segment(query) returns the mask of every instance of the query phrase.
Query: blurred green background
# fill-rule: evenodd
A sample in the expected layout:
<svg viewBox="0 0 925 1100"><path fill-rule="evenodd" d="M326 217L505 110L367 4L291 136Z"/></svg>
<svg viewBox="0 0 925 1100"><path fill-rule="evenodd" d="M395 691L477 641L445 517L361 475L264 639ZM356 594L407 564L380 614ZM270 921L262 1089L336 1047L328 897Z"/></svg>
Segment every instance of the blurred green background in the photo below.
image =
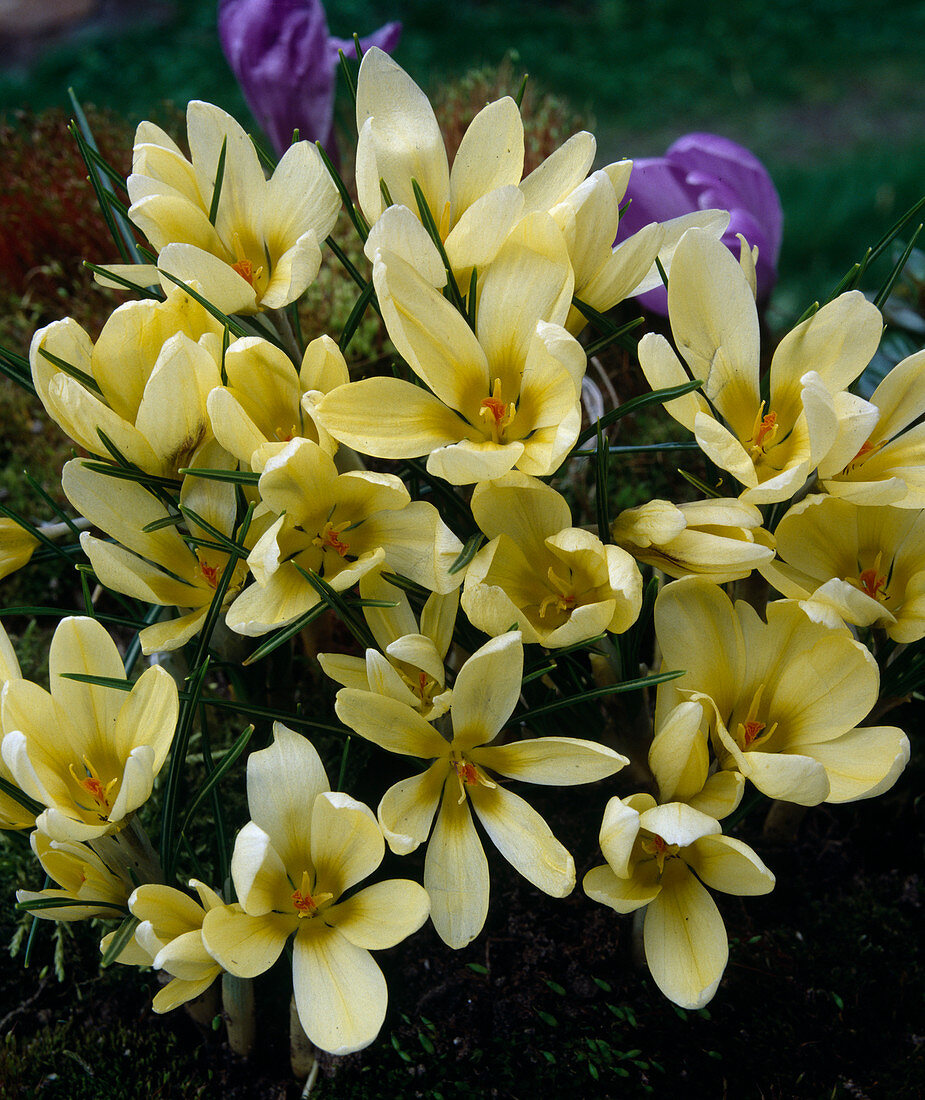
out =
<svg viewBox="0 0 925 1100"><path fill-rule="evenodd" d="M799 314L810 300L826 293L864 249L925 191L925 87L922 42L925 38L925 3L902 1L880 6L867 0L746 0L692 4L684 0L563 0L535 3L506 0L473 0L450 7L432 0L331 0L327 11L332 34L367 33L390 18L404 21L404 35L395 57L425 89L474 66L498 62L512 50L514 72L527 71L537 85L563 95L594 119L602 160L657 154L683 132L700 129L722 133L751 147L767 165L781 193L786 218L780 282L770 319L779 325ZM143 6L121 0L98 0L96 15L40 49L9 51L0 74L0 112L65 104L69 84L83 100L116 109L135 122L164 100L210 99L246 120L248 114L216 41L214 5L206 0L152 0Z"/></svg>

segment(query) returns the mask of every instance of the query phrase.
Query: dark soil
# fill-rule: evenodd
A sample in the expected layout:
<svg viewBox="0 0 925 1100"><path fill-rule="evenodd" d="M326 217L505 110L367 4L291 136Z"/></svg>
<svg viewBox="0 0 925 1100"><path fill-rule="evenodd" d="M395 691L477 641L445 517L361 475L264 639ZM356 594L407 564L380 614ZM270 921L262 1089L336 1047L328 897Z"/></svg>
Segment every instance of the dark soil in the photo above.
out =
<svg viewBox="0 0 925 1100"><path fill-rule="evenodd" d="M761 838L761 807L736 830L777 873L777 889L764 898L719 897L732 947L725 978L709 1009L689 1014L670 1005L633 961L631 921L587 900L579 890L562 902L537 893L491 852L493 896L488 924L479 939L460 952L449 951L429 928L379 957L390 983L390 1011L377 1044L346 1059L323 1056L313 1095L321 1098L412 1097L532 1097L536 1089L564 1088L589 1096L844 1097L874 1100L921 1096L925 1090L925 1015L923 1009L921 806L915 802L923 771L920 763L883 799L849 806L816 808L803 819L796 842L770 844ZM203 1034L182 1011L158 1018L148 1008L154 980L120 968L95 978L34 977L51 958L50 924L44 925L31 970L23 973L20 959L1 961L0 1094L3 1100L200 1097L265 1100L299 1097L301 1088L288 1073L286 964L257 982L258 1038L255 1054L246 1062L229 1053L218 1032ZM579 878L597 862L595 835L609 789L602 785L562 795L531 788L532 801L561 831L565 820L575 827L561 838L579 854ZM93 973L95 943L89 929L68 943L67 974ZM414 857L382 870L415 875Z"/></svg>

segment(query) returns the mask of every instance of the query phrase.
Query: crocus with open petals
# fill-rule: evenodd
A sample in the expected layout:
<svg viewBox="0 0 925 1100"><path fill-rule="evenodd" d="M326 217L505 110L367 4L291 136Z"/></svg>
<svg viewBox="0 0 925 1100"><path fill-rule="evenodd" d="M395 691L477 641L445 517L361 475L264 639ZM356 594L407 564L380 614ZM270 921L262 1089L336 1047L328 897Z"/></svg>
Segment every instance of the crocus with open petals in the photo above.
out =
<svg viewBox="0 0 925 1100"><path fill-rule="evenodd" d="M383 1023L387 1004L386 981L369 951L391 947L418 929L426 920L429 908L426 890L408 879L393 879L368 886L341 902L341 895L374 872L384 858L385 842L371 810L344 793L331 792L322 762L309 740L276 722L272 745L251 755L247 767L247 794L252 819L236 837L231 870L240 906L214 907L206 915L201 929L206 950L227 970L238 977L254 977L272 967L292 934L293 985L299 1020L312 1043L333 1054L346 1054L371 1044Z"/></svg>
<svg viewBox="0 0 925 1100"><path fill-rule="evenodd" d="M612 798L606 808L599 839L606 863L590 870L582 882L585 894L623 914L645 907L644 944L647 966L664 996L686 1009L701 1009L715 994L728 960L728 943L722 917L706 887L737 895L760 895L772 891L776 879L752 849L742 842L722 834L718 821L680 801L658 806L650 794L637 794L624 799Z"/></svg>
<svg viewBox="0 0 925 1100"><path fill-rule="evenodd" d="M173 739L178 711L178 693L172 677L161 666L148 667L129 692L65 678L70 673L125 680L124 665L114 642L98 622L83 616L63 619L56 630L49 651L50 692L27 680L9 680L2 693L2 757L19 788L46 807L35 824L53 840L87 841L122 829L130 815L150 797L155 777L164 762Z"/></svg>
<svg viewBox="0 0 925 1100"><path fill-rule="evenodd" d="M655 724L660 727L671 711L686 699L702 703L719 768L738 770L767 796L804 805L870 798L892 787L910 757L909 740L900 728L888 726L860 726L878 698L879 672L875 659L848 631L812 621L795 601L770 602L765 623L744 600L733 605L720 587L698 576L673 581L660 592L655 604L655 627L665 669L684 669L684 676L658 686Z"/></svg>
<svg viewBox="0 0 925 1100"><path fill-rule="evenodd" d="M450 712L453 737L445 736L405 704L385 696L346 688L337 693L336 715L360 735L390 751L433 761L426 771L395 784L384 794L377 812L391 850L408 855L430 837L424 867L424 884L431 898L431 914L437 933L449 947L462 948L479 934L486 919L489 900L488 863L473 822L469 805L504 858L533 885L553 897L567 897L576 883L574 861L543 819L526 801L489 776L489 770L509 778L550 785L580 784L611 776L629 761L604 745L580 739L554 736L491 745L510 717L521 692L524 649L519 631L511 631L487 642L466 661L456 678Z"/></svg>

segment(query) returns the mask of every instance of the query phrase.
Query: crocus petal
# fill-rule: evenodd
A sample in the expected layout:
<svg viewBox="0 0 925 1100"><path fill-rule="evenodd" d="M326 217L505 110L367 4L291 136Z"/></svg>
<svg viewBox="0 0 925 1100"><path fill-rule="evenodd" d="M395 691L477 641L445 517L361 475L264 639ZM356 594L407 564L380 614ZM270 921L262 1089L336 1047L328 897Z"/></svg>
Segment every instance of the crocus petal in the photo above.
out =
<svg viewBox="0 0 925 1100"><path fill-rule="evenodd" d="M454 744L464 749L483 744L493 739L510 717L520 696L523 664L523 648L520 631L511 631L486 643L472 655L459 671L454 687L452 714L454 733Z"/></svg>
<svg viewBox="0 0 925 1100"><path fill-rule="evenodd" d="M803 747L825 769L830 788L825 800L829 802L846 802L876 796L891 788L903 770L910 757L910 744L903 731L895 727L862 727L851 730L839 737L821 744Z"/></svg>
<svg viewBox="0 0 925 1100"><path fill-rule="evenodd" d="M717 834L703 837L695 841L684 853L684 859L706 886L731 894L742 895L758 895L770 892L776 882L774 876L749 846L734 838Z"/></svg>
<svg viewBox="0 0 925 1100"><path fill-rule="evenodd" d="M418 883L405 879L395 879L375 884L360 891L348 900L326 910L325 919L336 926L337 930L356 946L370 950L390 948L420 928L429 916L429 899L425 890Z"/></svg>
<svg viewBox="0 0 925 1100"><path fill-rule="evenodd" d="M553 834L545 820L524 800L501 786L487 787L478 783L467 789L473 808L486 831L500 852L517 871L539 889L554 897L566 897L575 886L575 870L573 858Z"/></svg>
<svg viewBox="0 0 925 1100"><path fill-rule="evenodd" d="M647 964L658 987L674 1003L689 1010L699 1009L711 1000L717 988L728 959L728 943L722 918L710 895L681 861L668 861L662 881L662 889L645 911L644 942Z"/></svg>
<svg viewBox="0 0 925 1100"><path fill-rule="evenodd" d="M176 978L172 980L156 994L152 1001L152 1010L161 1015L193 1000L208 989L218 975L219 969L216 965L211 972L192 980L187 980Z"/></svg>
<svg viewBox="0 0 925 1100"><path fill-rule="evenodd" d="M424 772L395 784L386 791L378 807L378 820L391 850L400 855L409 854L427 839L440 801L441 792L449 770L449 762L445 757L436 761Z"/></svg>
<svg viewBox="0 0 925 1100"><path fill-rule="evenodd" d="M382 833L374 816L368 807L342 792L325 792L315 798L311 815L311 860L316 872L316 888L323 892L329 892L336 898L358 882L372 874L382 861L385 849Z"/></svg>
<svg viewBox="0 0 925 1100"><path fill-rule="evenodd" d="M299 1019L310 1041L323 1050L335 1055L348 1054L369 1045L379 1032L385 1017L388 993L386 983L381 971L368 951L353 944L335 928L329 928L320 921L311 921L300 929L293 946L293 988Z"/></svg>
<svg viewBox="0 0 925 1100"><path fill-rule="evenodd" d="M476 748L469 753L473 761L510 778L546 785L568 785L591 782L610 776L629 763L627 758L607 747L590 741L565 737L544 737L516 742L507 745Z"/></svg>
<svg viewBox="0 0 925 1100"><path fill-rule="evenodd" d="M587 896L593 900L609 906L619 913L624 914L632 912L653 901L662 888L658 882L648 883L637 877L621 878L616 875L608 864L604 864L590 870L583 879L582 887Z"/></svg>
<svg viewBox="0 0 925 1100"><path fill-rule="evenodd" d="M431 898L431 916L438 935L448 946L457 949L465 946L479 934L487 916L489 897L489 877L487 860L473 824L467 800L458 801L457 788L451 777L446 782L443 799L425 859L424 886Z"/></svg>
<svg viewBox="0 0 925 1100"><path fill-rule="evenodd" d="M262 917L276 909L289 908L291 893L287 876L287 869L274 848L269 836L251 820L243 827L236 838L231 865L231 871L237 895L244 910L255 917ZM308 864L307 853L303 863Z"/></svg>
<svg viewBox="0 0 925 1100"><path fill-rule="evenodd" d="M429 759L445 754L448 744L434 727L408 706L386 697L346 688L337 693L335 711L339 719L360 735L390 751Z"/></svg>
<svg viewBox="0 0 925 1100"><path fill-rule="evenodd" d="M202 938L207 950L224 969L238 977L251 978L263 973L276 962L289 936L298 925L298 917L271 912L260 916L250 916L233 906L212 909L205 916L202 926Z"/></svg>
<svg viewBox="0 0 925 1100"><path fill-rule="evenodd" d="M296 871L309 854L311 809L317 797L330 788L320 757L310 741L277 721L273 727L273 742L268 748L252 753L247 760L247 794L251 818L268 836L286 868Z"/></svg>

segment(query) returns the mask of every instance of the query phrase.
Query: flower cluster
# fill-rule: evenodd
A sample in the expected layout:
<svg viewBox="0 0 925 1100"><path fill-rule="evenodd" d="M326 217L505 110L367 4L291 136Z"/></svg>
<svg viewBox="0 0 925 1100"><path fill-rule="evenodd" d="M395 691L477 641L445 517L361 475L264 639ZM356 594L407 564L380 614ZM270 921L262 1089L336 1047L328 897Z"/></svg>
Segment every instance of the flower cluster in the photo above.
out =
<svg viewBox="0 0 925 1100"><path fill-rule="evenodd" d="M558 899L576 886L575 860L519 786L599 784L602 863L583 877L585 894L621 913L641 910L646 961L659 988L679 1006L700 1007L715 994L729 955L725 927L708 889L745 896L770 891L775 878L754 850L722 829L749 782L766 797L805 806L873 797L894 784L910 754L906 734L891 725L864 725L878 698L884 648L925 637L922 427L925 354L901 362L866 402L849 389L879 346L882 315L859 291L843 292L783 337L762 380L755 280L780 228L757 241L742 233L738 260L722 242L729 212L702 209L627 230L621 218L634 167L624 160L592 172L595 138L579 132L525 176L523 118L513 98L490 102L470 123L451 165L429 100L388 54L372 46L362 56L356 88L358 206L349 211L366 253L355 317L376 309L396 355L377 365L347 363L354 329L303 338L297 301L316 276L346 188L313 145L274 134L283 156L268 177L246 132L217 106L189 104L188 156L163 130L139 125L126 212L157 264L113 265L103 279L143 295L117 308L94 341L73 319L53 322L33 337L32 382L46 410L82 451L62 471L63 492L86 528L78 541L100 586L142 612L126 660L97 619L65 618L51 642L49 692L23 678L5 635L0 638L3 680L0 827L34 830L31 847L55 887L18 893L19 905L56 920L123 914L123 928L103 941L107 958L157 968L169 978L153 1004L161 1012L204 994L216 979L247 982L274 966L290 943L294 1005L309 1041L336 1054L372 1043L386 1017L387 981L369 951L393 947L429 919L449 948L462 948L481 933L490 907L489 867L480 831L529 884ZM606 430L619 408L582 429L589 317L600 345L627 337L602 315L662 283L674 342L650 332L637 345L641 374L714 465L738 485L701 501L650 500L610 518ZM183 834L245 746L250 730L215 762L203 727L204 781L181 823L177 806L196 716L211 703L274 722L271 742L246 759L247 822L217 861L215 883L176 884ZM345 791L332 792L322 757L339 730L403 758L398 781L379 787L376 813ZM240 670L298 639L338 688L333 705L339 728L284 681L260 698ZM647 789L619 789L640 731L604 728L607 695L641 686L657 685L654 733L632 772ZM378 870L387 849L403 858L424 847L421 885L409 877L358 885ZM130 679L136 657L170 651L190 661L182 697L161 663ZM592 454L598 463L596 533L587 524L575 473ZM331 610L358 645L323 646L313 624ZM7 572L26 563L39 537L7 534ZM205 682L210 662L219 662L235 697ZM144 831L152 801L161 815L159 852ZM765 604L755 593L767 581L784 597ZM657 659L642 650L653 613ZM733 603L722 585L752 596Z"/></svg>

